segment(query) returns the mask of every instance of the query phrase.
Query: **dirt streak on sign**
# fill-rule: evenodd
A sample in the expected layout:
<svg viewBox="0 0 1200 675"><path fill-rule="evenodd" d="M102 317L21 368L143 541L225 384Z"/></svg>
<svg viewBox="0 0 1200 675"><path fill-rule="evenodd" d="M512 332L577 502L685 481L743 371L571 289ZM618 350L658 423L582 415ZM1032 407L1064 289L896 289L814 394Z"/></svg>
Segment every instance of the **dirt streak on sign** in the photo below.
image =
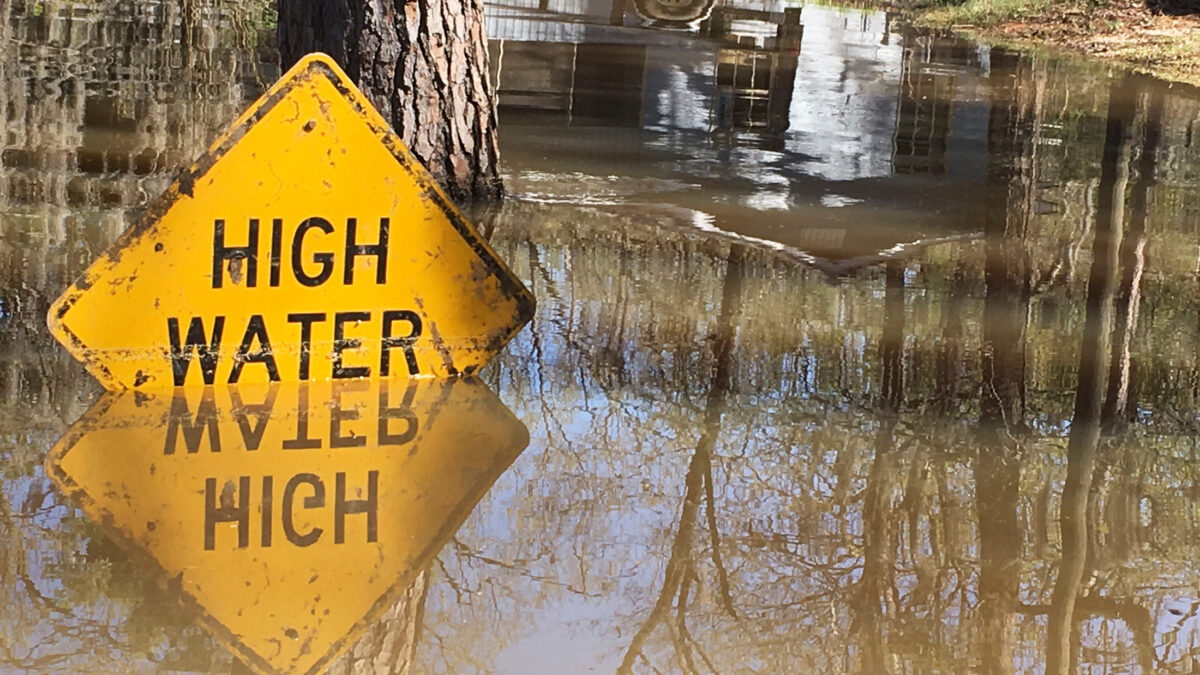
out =
<svg viewBox="0 0 1200 675"><path fill-rule="evenodd" d="M323 54L305 57L256 103L50 308L50 330L109 389L471 374L488 362L533 315L533 297L474 230L335 63Z"/></svg>
<svg viewBox="0 0 1200 675"><path fill-rule="evenodd" d="M480 498L528 443L528 432L495 395L474 377L447 380L357 381L178 389L166 392L107 394L53 449L46 463L49 475L89 517L140 560L200 615L202 624L243 661L259 672L315 673L331 662L400 596L464 520Z"/></svg>

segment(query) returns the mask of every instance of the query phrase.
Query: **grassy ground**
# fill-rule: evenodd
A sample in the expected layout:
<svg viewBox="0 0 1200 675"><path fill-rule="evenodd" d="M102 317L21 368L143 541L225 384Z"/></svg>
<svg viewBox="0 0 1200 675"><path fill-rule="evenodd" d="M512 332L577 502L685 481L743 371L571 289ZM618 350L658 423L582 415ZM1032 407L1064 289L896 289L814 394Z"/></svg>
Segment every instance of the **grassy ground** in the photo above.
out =
<svg viewBox="0 0 1200 675"><path fill-rule="evenodd" d="M917 25L956 30L984 40L1049 46L1111 59L1166 79L1200 85L1200 7L1195 0L1149 0L1161 3L1153 9L1142 0L928 0L923 4L905 9Z"/></svg>

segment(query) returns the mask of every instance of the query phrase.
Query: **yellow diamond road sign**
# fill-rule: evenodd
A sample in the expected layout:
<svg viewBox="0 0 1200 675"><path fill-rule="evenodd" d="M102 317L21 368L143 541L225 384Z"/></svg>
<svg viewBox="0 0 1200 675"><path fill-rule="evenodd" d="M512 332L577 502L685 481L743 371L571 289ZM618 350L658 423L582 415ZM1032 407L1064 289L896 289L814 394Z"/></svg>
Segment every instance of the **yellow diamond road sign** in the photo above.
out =
<svg viewBox="0 0 1200 675"><path fill-rule="evenodd" d="M487 363L532 316L534 300L332 60L315 53L302 60L240 118L51 308L48 321L53 334L109 389L341 379L440 376L473 373Z"/></svg>
<svg viewBox="0 0 1200 675"><path fill-rule="evenodd" d="M446 380L369 381L185 388L166 391L108 393L68 433L47 457L47 473L84 513L157 577L167 590L198 614L200 623L250 667L261 673L320 673L391 607L461 525L483 495L528 444L528 431L477 377Z"/></svg>

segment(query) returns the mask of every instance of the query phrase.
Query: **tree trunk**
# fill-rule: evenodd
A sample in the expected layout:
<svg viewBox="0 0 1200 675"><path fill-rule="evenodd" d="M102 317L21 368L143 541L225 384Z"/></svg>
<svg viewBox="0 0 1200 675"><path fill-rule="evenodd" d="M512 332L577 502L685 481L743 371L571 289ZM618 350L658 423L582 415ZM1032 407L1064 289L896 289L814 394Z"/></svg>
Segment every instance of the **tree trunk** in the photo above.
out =
<svg viewBox="0 0 1200 675"><path fill-rule="evenodd" d="M482 0L441 0L434 2L387 0L278 0L278 32L282 64L286 69L308 52L324 51L337 61L454 201L460 204L498 199L504 194L498 171L498 152L494 100L489 75Z"/></svg>

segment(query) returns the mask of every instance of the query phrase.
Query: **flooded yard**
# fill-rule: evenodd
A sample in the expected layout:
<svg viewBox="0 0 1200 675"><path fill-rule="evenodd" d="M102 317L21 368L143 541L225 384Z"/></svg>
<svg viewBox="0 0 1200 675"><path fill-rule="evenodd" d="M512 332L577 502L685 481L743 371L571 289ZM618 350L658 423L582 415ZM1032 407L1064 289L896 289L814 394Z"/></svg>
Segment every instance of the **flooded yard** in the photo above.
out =
<svg viewBox="0 0 1200 675"><path fill-rule="evenodd" d="M497 87L506 202L470 216L538 300L536 318L475 381L199 390L175 396L107 395L46 331L49 305L280 72L270 15L259 3L208 2L0 3L0 539L0 670L7 672L229 672L322 669L332 672L499 673L1192 673L1200 656L1200 91L1080 62L916 33L883 11L823 5L586 0L501 0L487 6L492 74ZM229 563L232 549L251 551L252 564ZM379 557L353 554L369 541Z"/></svg>

